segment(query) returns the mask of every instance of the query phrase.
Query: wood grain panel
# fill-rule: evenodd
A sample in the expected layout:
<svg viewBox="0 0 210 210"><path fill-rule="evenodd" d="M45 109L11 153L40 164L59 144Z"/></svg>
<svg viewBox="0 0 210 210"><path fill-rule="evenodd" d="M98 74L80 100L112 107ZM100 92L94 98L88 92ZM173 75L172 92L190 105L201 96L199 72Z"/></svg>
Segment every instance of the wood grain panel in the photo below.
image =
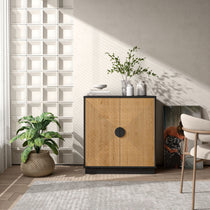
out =
<svg viewBox="0 0 210 210"><path fill-rule="evenodd" d="M119 166L119 138L115 136L114 131L119 125L119 98L86 98L85 123L86 136L85 141L85 151L86 155L85 164L87 166Z"/></svg>
<svg viewBox="0 0 210 210"><path fill-rule="evenodd" d="M132 98L128 99L122 98L120 101L120 126L126 130L126 133L124 137L120 138L120 166L140 166L144 167L149 166L155 166L155 123L155 109L154 111L155 103L155 98Z"/></svg>

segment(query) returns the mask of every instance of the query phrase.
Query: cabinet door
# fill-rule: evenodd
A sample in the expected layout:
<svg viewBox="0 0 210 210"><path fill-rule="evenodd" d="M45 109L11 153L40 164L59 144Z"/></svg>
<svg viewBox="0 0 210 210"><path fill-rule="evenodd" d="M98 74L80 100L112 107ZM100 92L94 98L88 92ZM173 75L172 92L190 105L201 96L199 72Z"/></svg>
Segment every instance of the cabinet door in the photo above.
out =
<svg viewBox="0 0 210 210"><path fill-rule="evenodd" d="M85 107L85 166L119 166L119 139L114 132L117 127L119 127L119 98L86 98Z"/></svg>
<svg viewBox="0 0 210 210"><path fill-rule="evenodd" d="M126 133L124 137L120 138L120 165L123 166L155 166L155 98L131 98L127 99L123 98L120 101L120 126L126 130Z"/></svg>

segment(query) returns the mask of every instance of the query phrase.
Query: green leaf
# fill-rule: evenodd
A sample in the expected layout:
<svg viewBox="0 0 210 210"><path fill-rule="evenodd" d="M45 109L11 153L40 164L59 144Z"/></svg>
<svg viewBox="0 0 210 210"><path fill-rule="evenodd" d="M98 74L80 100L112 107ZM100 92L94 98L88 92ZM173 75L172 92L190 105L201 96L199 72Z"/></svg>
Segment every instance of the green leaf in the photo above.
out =
<svg viewBox="0 0 210 210"><path fill-rule="evenodd" d="M35 129L40 130L42 130L42 123L38 122L37 123L33 123Z"/></svg>
<svg viewBox="0 0 210 210"><path fill-rule="evenodd" d="M55 146L51 143L49 142L45 142L45 144L51 148L54 154L58 155L58 151Z"/></svg>
<svg viewBox="0 0 210 210"><path fill-rule="evenodd" d="M51 121L50 120L46 120L42 122L42 126L41 130L46 130L47 127Z"/></svg>
<svg viewBox="0 0 210 210"><path fill-rule="evenodd" d="M20 122L23 120L26 121L24 120L30 121L34 120L34 117L32 116L25 116L21 118L17 121Z"/></svg>
<svg viewBox="0 0 210 210"><path fill-rule="evenodd" d="M38 132L38 130L33 128L31 128L25 132L25 136L26 140L28 140L34 138L35 136Z"/></svg>
<svg viewBox="0 0 210 210"><path fill-rule="evenodd" d="M18 120L18 122L19 124L24 123L30 124L32 127L32 123L36 121L35 120L33 116L25 116L21 118Z"/></svg>
<svg viewBox="0 0 210 210"><path fill-rule="evenodd" d="M10 140L10 143L12 143L18 139L20 138L21 141L23 139L21 137L25 135L25 133L20 133L22 134L17 135Z"/></svg>
<svg viewBox="0 0 210 210"><path fill-rule="evenodd" d="M28 141L26 141L21 145L24 147L28 145Z"/></svg>
<svg viewBox="0 0 210 210"><path fill-rule="evenodd" d="M51 142L57 149L59 148L57 144L54 140L50 139L45 139L44 144L47 142Z"/></svg>
<svg viewBox="0 0 210 210"><path fill-rule="evenodd" d="M24 164L27 160L28 158L28 156L32 150L32 147L29 147L25 148L25 149L21 154L21 160Z"/></svg>
<svg viewBox="0 0 210 210"><path fill-rule="evenodd" d="M26 133L25 132L21 134L23 135L20 136L20 140L26 139L25 138Z"/></svg>
<svg viewBox="0 0 210 210"><path fill-rule="evenodd" d="M35 146L33 145L35 145L33 140L28 140L27 143L28 141L28 146L33 147Z"/></svg>
<svg viewBox="0 0 210 210"><path fill-rule="evenodd" d="M25 129L28 129L26 130L30 129L31 126L22 126L21 128L17 130L16 135L21 131Z"/></svg>
<svg viewBox="0 0 210 210"><path fill-rule="evenodd" d="M26 141L21 145L24 147L28 145L30 147L34 147L34 141L32 140L28 140Z"/></svg>
<svg viewBox="0 0 210 210"><path fill-rule="evenodd" d="M41 135L46 138L48 139L57 138L64 140L62 136L57 132L51 131L47 131L49 132L42 133Z"/></svg>
<svg viewBox="0 0 210 210"><path fill-rule="evenodd" d="M38 115L35 119L37 123L41 122L40 117Z"/></svg>
<svg viewBox="0 0 210 210"><path fill-rule="evenodd" d="M35 139L34 142L36 145L36 146L41 147L44 143L44 139L39 137Z"/></svg>
<svg viewBox="0 0 210 210"><path fill-rule="evenodd" d="M21 121L17 123L22 124L29 124L32 128L32 123L28 121Z"/></svg>
<svg viewBox="0 0 210 210"><path fill-rule="evenodd" d="M45 112L40 115L40 119L41 121L46 118L46 117L50 115L50 116L54 117L55 116L51 113L49 112Z"/></svg>

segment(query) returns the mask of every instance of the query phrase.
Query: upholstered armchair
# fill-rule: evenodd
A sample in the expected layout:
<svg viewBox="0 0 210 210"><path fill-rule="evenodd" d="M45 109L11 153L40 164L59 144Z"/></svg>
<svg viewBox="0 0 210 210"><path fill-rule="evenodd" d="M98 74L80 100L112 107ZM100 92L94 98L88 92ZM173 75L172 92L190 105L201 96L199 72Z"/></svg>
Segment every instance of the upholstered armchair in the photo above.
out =
<svg viewBox="0 0 210 210"><path fill-rule="evenodd" d="M184 114L181 115L181 119L183 126L184 134L185 136L183 150L183 160L182 165L181 180L181 184L180 193L182 193L183 187L184 172L185 160L185 156L188 155L194 156L193 167L193 179L192 200L192 209L194 209L195 203L195 191L196 171L196 162L201 161L205 159L210 160L210 144L207 143L210 143L210 121L194 117ZM194 146L189 153L186 148L187 142L189 140L193 140L194 142ZM198 141L202 142L203 143L198 145Z"/></svg>

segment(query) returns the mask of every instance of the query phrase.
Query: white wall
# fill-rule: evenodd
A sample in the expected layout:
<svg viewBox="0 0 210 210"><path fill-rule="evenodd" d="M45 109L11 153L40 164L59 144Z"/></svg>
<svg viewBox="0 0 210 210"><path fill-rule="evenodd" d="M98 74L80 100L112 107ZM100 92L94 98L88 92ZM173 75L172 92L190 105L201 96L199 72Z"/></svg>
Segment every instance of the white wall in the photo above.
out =
<svg viewBox="0 0 210 210"><path fill-rule="evenodd" d="M83 149L83 97L95 83L107 83L109 88L113 94L121 94L120 79L120 75L107 75L106 71L110 64L108 57L104 54L106 51L118 53L123 58L128 49L136 45L141 47L141 55L146 56L145 66L149 67L159 75L159 79L152 79L148 81L149 95L156 95L158 100L167 105L200 105L204 110L204 114L207 119L210 114L210 22L210 0L204 0L200 1L194 0L98 0L76 0L74 7L75 22L74 35L74 80L76 85L74 91L74 130L75 134L74 151L74 163L82 163ZM158 163L161 163L163 157L158 157ZM160 142L159 147L162 148L162 143Z"/></svg>

